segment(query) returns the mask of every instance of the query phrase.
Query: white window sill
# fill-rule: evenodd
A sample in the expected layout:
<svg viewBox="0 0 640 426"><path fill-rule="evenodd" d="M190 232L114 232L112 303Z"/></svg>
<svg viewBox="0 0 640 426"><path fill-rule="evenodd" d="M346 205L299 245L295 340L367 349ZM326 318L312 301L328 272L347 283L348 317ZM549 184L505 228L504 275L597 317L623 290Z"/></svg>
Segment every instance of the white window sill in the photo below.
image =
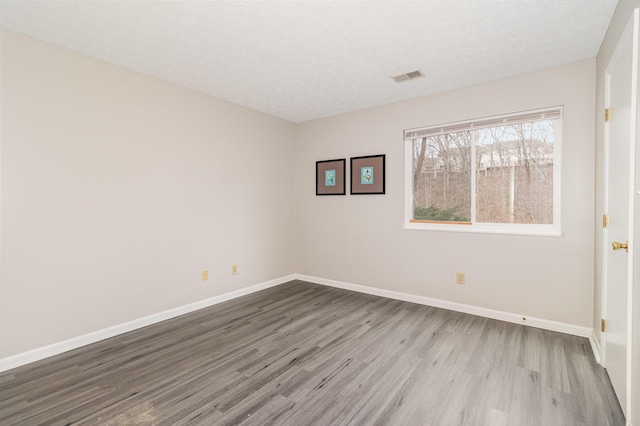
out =
<svg viewBox="0 0 640 426"><path fill-rule="evenodd" d="M560 227L552 225L512 225L490 224L474 224L470 225L460 224L447 224L409 223L405 223L404 229L409 230L449 232L498 234L530 236L539 236L562 237L562 232Z"/></svg>

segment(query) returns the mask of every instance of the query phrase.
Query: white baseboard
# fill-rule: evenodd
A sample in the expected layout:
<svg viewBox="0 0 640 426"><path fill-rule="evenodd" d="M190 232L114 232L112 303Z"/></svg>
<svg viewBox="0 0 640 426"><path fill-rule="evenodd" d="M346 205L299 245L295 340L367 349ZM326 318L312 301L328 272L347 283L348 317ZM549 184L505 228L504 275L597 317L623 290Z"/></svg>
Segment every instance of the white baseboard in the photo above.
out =
<svg viewBox="0 0 640 426"><path fill-rule="evenodd" d="M2 359L0 359L0 372L14 368L71 350L144 327L169 319L230 300L285 283L296 279L294 274L272 280L196 302L164 311L131 321L76 337L60 342L38 348Z"/></svg>
<svg viewBox="0 0 640 426"><path fill-rule="evenodd" d="M529 326L583 337L591 338L592 334L592 328L564 323L523 315L495 310L438 299L360 285L299 274L295 274L296 279L309 282L388 298L436 307L475 315Z"/></svg>
<svg viewBox="0 0 640 426"><path fill-rule="evenodd" d="M595 358L598 363L599 364L604 367L604 366L602 362L602 355L601 348L599 340L596 335L596 331L592 328L592 332L589 337L589 341Z"/></svg>
<svg viewBox="0 0 640 426"><path fill-rule="evenodd" d="M300 274L293 274L262 283L175 308L70 339L8 357L0 360L0 372L8 370L93 343L201 309L291 281L295 279L338 288L399 300L456 311L563 333L589 338L596 360L600 363L600 346L593 329L554 321L453 302L349 283Z"/></svg>

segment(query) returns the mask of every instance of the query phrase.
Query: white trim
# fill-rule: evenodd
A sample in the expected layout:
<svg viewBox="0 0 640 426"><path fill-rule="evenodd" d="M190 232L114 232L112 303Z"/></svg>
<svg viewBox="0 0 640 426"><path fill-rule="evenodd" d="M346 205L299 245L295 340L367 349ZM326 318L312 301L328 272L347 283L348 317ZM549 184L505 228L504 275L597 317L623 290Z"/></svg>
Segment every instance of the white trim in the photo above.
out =
<svg viewBox="0 0 640 426"><path fill-rule="evenodd" d="M548 107L493 116L483 117L469 120L465 120L449 123L442 123L418 128L408 129L404 131L404 140L408 141L413 139L456 132L471 131L478 129L482 129L520 123L526 123L534 121L562 119L562 105Z"/></svg>
<svg viewBox="0 0 640 426"><path fill-rule="evenodd" d="M405 230L460 232L486 234L496 234L525 236L558 237L562 236L561 226L540 224L502 224L480 223L472 223L472 225L439 223L435 224L410 222L410 217L404 225ZM406 198L410 201L410 197Z"/></svg>
<svg viewBox="0 0 640 426"><path fill-rule="evenodd" d="M602 240L601 249L601 296L600 317L595 320L607 319L607 300L608 278L608 244L609 238L608 227L603 226L601 236ZM610 123L605 121L603 127L603 201L602 206L604 215L609 215L609 179L610 135ZM611 64L609 63L604 75L605 84L604 103L605 109L610 108L610 93L611 81L610 70ZM605 334L601 334L602 345L601 348L601 360L603 367L606 363L606 351L607 343ZM598 224L598 218L596 218L596 224Z"/></svg>
<svg viewBox="0 0 640 426"><path fill-rule="evenodd" d="M475 177L471 179L471 194L476 194L476 196L471 196L470 210L470 215L471 223L475 225L478 223L477 220L477 178L476 161L477 163L476 155L477 147L476 149L477 139L477 132L471 132L472 137L471 146L470 159L471 157L471 171ZM414 191L412 186L411 191L412 195Z"/></svg>
<svg viewBox="0 0 640 426"><path fill-rule="evenodd" d="M596 330L592 328L592 332L589 337L589 341L595 358L598 363L599 364L604 367L604 365L602 361L601 352L602 352L601 348L600 343L596 334Z"/></svg>
<svg viewBox="0 0 640 426"><path fill-rule="evenodd" d="M638 130L638 102L639 54L640 22L640 9L635 8L632 17L633 23L632 46L632 79L631 102L631 136L629 158L630 163L629 174L629 211L628 248L627 299L627 341L626 374L626 416L630 425L637 415L632 400L633 371L634 367L633 358L633 331L634 271L635 245L634 234L635 222L635 190L636 150Z"/></svg>
<svg viewBox="0 0 640 426"><path fill-rule="evenodd" d="M32 350L8 357L0 360L0 372L14 368L71 350L125 333L201 309L234 299L291 281L295 279L294 274L278 278L251 286L171 309L117 325Z"/></svg>
<svg viewBox="0 0 640 426"><path fill-rule="evenodd" d="M404 182L405 194L404 192L405 204L405 211L403 225L405 228L410 222L413 217L413 196L410 197L408 194L413 193L413 176L414 172L413 153L413 146L408 149L408 142L405 141L404 152L404 173L405 177Z"/></svg>
<svg viewBox="0 0 640 426"><path fill-rule="evenodd" d="M589 338L593 333L593 328L580 326L539 318L485 308L454 302L382 289L300 274L296 274L296 278L300 280L342 289L414 303L441 308L508 322L515 323L577 336Z"/></svg>

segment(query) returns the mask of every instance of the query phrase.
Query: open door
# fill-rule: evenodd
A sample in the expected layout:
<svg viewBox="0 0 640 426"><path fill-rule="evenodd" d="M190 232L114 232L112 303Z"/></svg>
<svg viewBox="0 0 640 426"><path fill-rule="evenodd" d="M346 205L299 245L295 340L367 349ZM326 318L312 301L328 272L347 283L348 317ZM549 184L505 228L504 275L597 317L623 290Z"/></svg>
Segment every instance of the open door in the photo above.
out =
<svg viewBox="0 0 640 426"><path fill-rule="evenodd" d="M606 69L605 101L607 106L607 117L605 125L605 150L607 154L605 175L606 201L605 210L608 216L608 226L604 228L603 271L604 275L603 298L603 317L607 319L603 336L603 361L625 415L629 416L630 396L631 352L630 337L632 333L631 315L632 311L631 299L634 273L633 251L634 215L634 189L637 104L638 56L638 10L635 10Z"/></svg>

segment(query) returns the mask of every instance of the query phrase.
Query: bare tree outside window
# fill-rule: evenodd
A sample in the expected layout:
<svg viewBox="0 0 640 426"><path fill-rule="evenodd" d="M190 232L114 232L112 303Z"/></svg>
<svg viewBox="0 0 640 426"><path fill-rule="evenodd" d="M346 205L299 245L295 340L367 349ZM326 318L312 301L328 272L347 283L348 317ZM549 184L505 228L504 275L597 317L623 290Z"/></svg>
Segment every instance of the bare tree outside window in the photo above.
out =
<svg viewBox="0 0 640 426"><path fill-rule="evenodd" d="M486 119L479 125L473 122L407 132L412 149L413 195L413 221L465 223L520 224L554 224L554 159L556 139L562 135L556 135L557 125L561 119L559 109L550 113L551 118L545 118L545 112L500 119ZM469 130L457 130L465 127Z"/></svg>
<svg viewBox="0 0 640 426"><path fill-rule="evenodd" d="M471 213L471 132L457 132L416 139L414 143L415 166L414 175L414 194L415 220L425 220L465 222L470 221Z"/></svg>
<svg viewBox="0 0 640 426"><path fill-rule="evenodd" d="M477 130L476 136L476 222L535 224L549 224L553 222L553 125L549 119L526 123L520 123Z"/></svg>

